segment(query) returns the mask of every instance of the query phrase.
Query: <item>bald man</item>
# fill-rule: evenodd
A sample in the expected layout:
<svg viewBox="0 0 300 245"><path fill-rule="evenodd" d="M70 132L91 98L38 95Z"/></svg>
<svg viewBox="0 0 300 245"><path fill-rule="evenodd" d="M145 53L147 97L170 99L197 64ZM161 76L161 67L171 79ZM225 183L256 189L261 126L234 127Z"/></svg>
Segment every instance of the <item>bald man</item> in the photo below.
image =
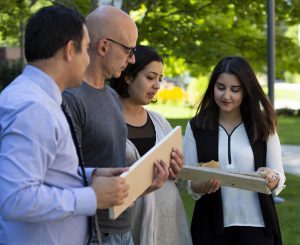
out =
<svg viewBox="0 0 300 245"><path fill-rule="evenodd" d="M70 108L75 123L78 138L82 145L83 157L89 167L105 168L114 167L122 167L126 166L126 149L127 129L122 112L118 96L113 89L105 85L105 80L114 77L118 77L128 64L135 62L134 51L138 35L137 27L134 22L125 12L113 7L99 7L86 17L86 25L89 31L91 41L89 50L90 62L83 83L79 88L68 90L64 92L64 97ZM92 242L96 244L100 238L103 244L133 244L132 238L130 230L131 226L131 209L127 209L117 220L109 220L108 215L108 209L104 210L98 210L97 215L101 233L99 239L99 234L95 230ZM165 166L160 167L160 180L163 182L168 171ZM97 171L95 175L105 175L105 171Z"/></svg>
<svg viewBox="0 0 300 245"><path fill-rule="evenodd" d="M115 77L119 77L127 65L135 62L134 52L138 36L138 33L136 25L129 15L117 8L109 6L98 8L86 17L86 24L90 37L90 47L89 51L90 59L90 64L87 69L83 83L79 88L65 90L64 97L68 104L72 113L78 134L78 138L82 145L83 157L88 166L101 168L102 172L97 170L96 175L103 175L103 168L113 168L126 166L126 149L127 129L118 95L115 91L105 84L105 80ZM131 208L127 208L117 220L109 220L108 215L108 210L98 210L97 215L101 233L101 239L103 244L133 244L133 242L130 230L131 226ZM164 161L156 165L157 173L152 185L149 190L159 189L169 176L169 171ZM172 167L171 176L175 177L183 163L180 161L177 165ZM93 241L97 242L97 236L94 236Z"/></svg>

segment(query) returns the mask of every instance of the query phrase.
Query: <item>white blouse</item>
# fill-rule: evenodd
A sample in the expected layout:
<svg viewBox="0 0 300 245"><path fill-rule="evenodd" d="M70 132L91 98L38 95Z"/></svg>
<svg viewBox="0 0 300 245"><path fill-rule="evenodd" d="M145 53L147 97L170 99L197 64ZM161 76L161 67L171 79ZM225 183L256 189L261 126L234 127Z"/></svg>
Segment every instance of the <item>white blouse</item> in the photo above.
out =
<svg viewBox="0 0 300 245"><path fill-rule="evenodd" d="M258 196L256 192L229 187L222 187L221 192L223 203L224 227L235 226L241 226L264 227L264 223L259 202ZM252 149L243 123L239 124L229 136L226 131L220 124L219 129L219 157L220 169L232 171L255 171L254 157ZM278 135L276 133L269 136L267 143L267 147L266 166L277 172L279 174L280 178L278 185L272 192L273 195L278 195L284 187L285 177L282 163L281 148ZM185 164L195 166L198 162L196 143L189 122L186 128L183 147ZM202 194L194 193L191 188L191 181L188 181L187 190L195 200L200 199Z"/></svg>

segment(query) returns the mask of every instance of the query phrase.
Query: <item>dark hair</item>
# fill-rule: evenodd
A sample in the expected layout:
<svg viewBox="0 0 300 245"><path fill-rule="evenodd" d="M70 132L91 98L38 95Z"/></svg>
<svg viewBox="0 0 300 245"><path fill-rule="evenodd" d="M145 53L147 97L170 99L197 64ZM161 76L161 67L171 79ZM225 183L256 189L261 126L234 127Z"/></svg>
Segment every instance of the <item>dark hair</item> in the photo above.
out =
<svg viewBox="0 0 300 245"><path fill-rule="evenodd" d="M215 126L218 121L219 109L214 99L214 86L219 76L223 73L231 74L235 75L241 84L244 92L244 96L241 105L241 116L244 124L249 130L250 141L253 143L259 139L266 141L270 133L274 133L276 129L276 114L272 106L263 91L257 79L253 70L248 62L244 58L236 56L222 58L215 67L211 75L208 87L197 110L196 117L196 124L199 128L211 130Z"/></svg>
<svg viewBox="0 0 300 245"><path fill-rule="evenodd" d="M61 48L65 46L68 41L73 40L75 44L76 51L81 52L81 43L83 36L83 26L85 22L85 18L75 10L58 5L59 6L50 6L42 8L30 18L27 24L25 34L25 56L28 62L35 61L41 59L46 59L51 57Z"/></svg>
<svg viewBox="0 0 300 245"><path fill-rule="evenodd" d="M136 47L135 56L135 63L133 64L129 64L126 69L122 72L120 77L118 78L112 78L110 81L110 86L115 90L116 90L119 95L124 98L129 97L128 90L128 85L125 81L125 77L128 76L134 80L137 76L139 72L143 70L147 65L154 61L157 61L163 63L163 59L162 58L157 52L154 48L147 46L139 45Z"/></svg>

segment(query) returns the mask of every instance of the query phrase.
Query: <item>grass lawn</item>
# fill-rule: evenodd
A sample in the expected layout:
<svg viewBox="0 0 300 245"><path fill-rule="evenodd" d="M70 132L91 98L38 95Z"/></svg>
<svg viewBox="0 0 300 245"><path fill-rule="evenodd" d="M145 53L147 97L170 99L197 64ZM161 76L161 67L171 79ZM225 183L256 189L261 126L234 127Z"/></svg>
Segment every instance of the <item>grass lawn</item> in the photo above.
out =
<svg viewBox="0 0 300 245"><path fill-rule="evenodd" d="M192 118L195 114L196 110L196 106L195 108L191 108L181 104L168 104L154 103L147 106L145 107L147 108L157 112L164 116L164 117L173 119L180 118L187 118L185 119Z"/></svg>
<svg viewBox="0 0 300 245"><path fill-rule="evenodd" d="M295 117L279 116L278 119L278 133L280 138L281 144L287 144L300 145L300 117Z"/></svg>
<svg viewBox="0 0 300 245"><path fill-rule="evenodd" d="M300 189L300 177L290 174L286 174L287 179L286 183L288 187L280 193L280 197L284 198L285 202L276 205L282 234L283 242L284 245L300 245L300 241L299 237L300 231L300 195L298 194ZM185 190L181 190L181 194L189 221L191 221L194 205L194 201Z"/></svg>

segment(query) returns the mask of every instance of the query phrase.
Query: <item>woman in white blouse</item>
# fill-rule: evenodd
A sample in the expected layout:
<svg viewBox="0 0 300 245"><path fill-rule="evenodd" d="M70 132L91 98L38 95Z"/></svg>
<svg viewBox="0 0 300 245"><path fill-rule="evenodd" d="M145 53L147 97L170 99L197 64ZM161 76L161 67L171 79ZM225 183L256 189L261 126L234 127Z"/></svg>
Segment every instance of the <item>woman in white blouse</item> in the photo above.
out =
<svg viewBox="0 0 300 245"><path fill-rule="evenodd" d="M268 188L272 191L272 195L263 194L230 187L220 187L220 180L214 179L205 182L197 181L188 181L188 191L196 201L191 228L194 245L218 244L269 245L282 244L279 225L273 199L273 195L277 195L284 187L285 178L282 163L280 142L276 130L276 115L274 110L265 95L249 63L243 57L226 57L219 62L214 69L210 79L208 87L198 108L196 115L187 125L184 142L184 152L185 164L194 165L199 162L207 162L211 160L219 161L221 169L233 171L258 171L266 179Z"/></svg>

